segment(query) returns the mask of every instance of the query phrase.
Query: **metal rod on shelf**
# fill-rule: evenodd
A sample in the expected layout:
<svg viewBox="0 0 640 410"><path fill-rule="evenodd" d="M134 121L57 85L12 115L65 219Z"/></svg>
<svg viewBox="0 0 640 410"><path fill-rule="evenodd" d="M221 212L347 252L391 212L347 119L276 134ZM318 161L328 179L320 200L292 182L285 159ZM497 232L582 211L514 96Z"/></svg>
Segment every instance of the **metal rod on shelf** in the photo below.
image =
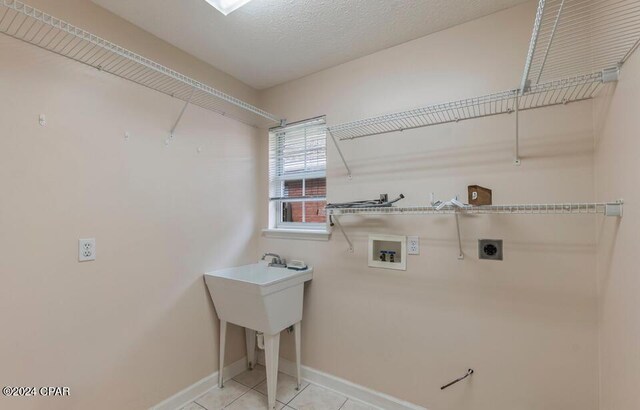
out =
<svg viewBox="0 0 640 410"><path fill-rule="evenodd" d="M535 83L539 83L545 65L550 51L551 47L557 28L561 15L564 6L565 0L562 0L554 24L547 47L545 51L542 63Z"/></svg>
<svg viewBox="0 0 640 410"><path fill-rule="evenodd" d="M354 249L353 245L351 241L344 230L339 220L339 216L333 215L333 220L340 230L345 238L349 245L349 252L353 253Z"/></svg>
<svg viewBox="0 0 640 410"><path fill-rule="evenodd" d="M461 238L461 234L459 220L459 213L457 212L456 211L455 215L457 234L458 239L459 253L458 257L459 261L464 259L464 254L462 248Z"/></svg>
<svg viewBox="0 0 640 410"><path fill-rule="evenodd" d="M529 79L528 79L531 68L532 61L534 56L539 35L540 31L540 27L544 12L545 4L545 0L539 0L539 2L534 23L534 25L529 47L523 76L521 81L520 90L521 94L525 92L528 88L529 84Z"/></svg>
<svg viewBox="0 0 640 410"><path fill-rule="evenodd" d="M640 46L640 38L638 38L638 39L631 48L625 55L620 62L620 64L624 64L633 52Z"/></svg>
<svg viewBox="0 0 640 410"><path fill-rule="evenodd" d="M332 132L328 129L327 129L335 146L344 165L347 171L348 177L350 180L352 177L351 171L338 144Z"/></svg>
<svg viewBox="0 0 640 410"><path fill-rule="evenodd" d="M515 152L514 165L519 166L521 162L519 154L519 96L520 95L516 94L515 99Z"/></svg>
<svg viewBox="0 0 640 410"><path fill-rule="evenodd" d="M187 107L190 103L194 94L196 88L192 88L190 94L181 111L172 128L170 132L170 138L173 138L176 129L185 112Z"/></svg>
<svg viewBox="0 0 640 410"><path fill-rule="evenodd" d="M472 369L468 369L467 373L463 376L441 387L441 390L443 390L465 379L474 374L474 370Z"/></svg>

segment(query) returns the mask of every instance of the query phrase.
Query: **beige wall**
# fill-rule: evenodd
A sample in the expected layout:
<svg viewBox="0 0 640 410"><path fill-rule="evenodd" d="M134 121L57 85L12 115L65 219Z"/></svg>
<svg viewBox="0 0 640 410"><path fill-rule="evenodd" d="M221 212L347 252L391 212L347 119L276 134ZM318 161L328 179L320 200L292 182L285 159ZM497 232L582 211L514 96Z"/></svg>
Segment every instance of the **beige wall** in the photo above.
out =
<svg viewBox="0 0 640 410"><path fill-rule="evenodd" d="M163 143L182 107L182 102L13 39L0 35L0 214L0 308L5 318L0 344L0 384L19 386L70 386L70 399L11 399L0 396L0 409L144 409L158 402L217 370L217 322L201 274L212 269L247 263L256 259L257 217L256 199L258 139L255 129L196 107L189 107L170 146ZM33 2L39 7L243 98L255 99L255 91L98 8L88 1ZM77 238L96 237L97 261L77 263ZM229 336L228 362L244 356L242 332L234 328ZM47 127L38 126L38 114L47 115ZM127 143L123 138L125 131L132 135Z"/></svg>
<svg viewBox="0 0 640 410"><path fill-rule="evenodd" d="M480 216L461 219L465 261L457 261L455 227L452 217L352 218L342 220L357 249L353 255L338 231L328 243L260 238L256 234L266 223L266 134L195 107L189 108L170 147L162 144L182 105L178 101L0 35L0 93L7 97L0 99L0 309L7 314L0 350L2 385L66 385L72 387L71 399L0 400L0 408L49 408L141 409L156 403L216 370L216 316L202 280L203 271L255 261L259 249L305 260L317 268L306 293L302 362L312 367L435 410L597 409L630 410L640 406L637 389L639 324L635 294L640 286L631 261L639 230L634 188L638 173L635 165L639 61L636 55L625 69L617 90L596 101L522 113L522 167L512 167L514 117L503 116L340 143L355 175L348 181L334 147L329 143L329 200L336 201L369 198L383 192L406 194L405 204L426 204L432 191L445 200L458 193L464 199L468 183L493 187L495 203L627 200L623 222L587 216ZM229 93L295 120L326 114L330 124L451 99L511 88L518 85L535 8L533 2L383 51L260 93L84 0L31 0L31 4ZM368 269L365 262L367 233L394 233L421 236L421 256L409 256L407 272ZM495 263L476 260L476 239L487 237L505 239L505 262ZM98 261L80 264L76 261L78 237L97 237ZM469 366L477 370L471 381L441 393L439 385L463 373ZM242 333L234 328L229 337L229 362L244 355ZM282 355L292 359L292 341L285 335ZM38 126L38 114L47 114L47 127ZM598 355L601 395L598 399Z"/></svg>
<svg viewBox="0 0 640 410"><path fill-rule="evenodd" d="M457 260L455 222L451 216L342 218L346 229L354 242L355 254L348 254L346 242L337 229L328 243L262 238L259 249L306 260L317 269L306 293L303 327L303 364L435 410L557 409L570 410L596 409L598 405L598 366L595 238L596 218L591 216L524 216L466 216L461 222L465 260ZM340 143L354 173L349 182L333 145L329 142L328 201L342 201L377 197L378 193L405 194L404 204L428 204L430 191L445 200L457 194L466 200L466 185L479 184L493 188L495 203L523 203L589 201L594 199L592 103L588 102L521 113L522 167L513 167L514 116L501 116ZM330 124L421 105L516 87L521 73L535 10L534 1L530 3L416 40L268 90L262 96L265 108L282 112L292 121L326 114ZM421 256L409 256L407 272L372 269L366 267L366 242L368 233L391 233L421 236ZM506 258L503 262L478 261L476 246L478 238L504 238ZM464 373L469 366L477 370L472 380L442 392L440 385ZM283 356L293 357L289 335L283 344ZM263 142L263 172L266 176L266 146Z"/></svg>
<svg viewBox="0 0 640 410"><path fill-rule="evenodd" d="M600 341L601 393L600 410L631 410L640 408L640 392L638 388L640 380L640 284L637 259L640 236L640 193L638 189L640 174L639 154L640 150L638 104L640 100L640 56L637 52L623 67L619 84L610 87L596 101L594 112L596 133L595 172L596 196L598 200L623 198L625 202L624 217L619 224L601 223L597 227Z"/></svg>

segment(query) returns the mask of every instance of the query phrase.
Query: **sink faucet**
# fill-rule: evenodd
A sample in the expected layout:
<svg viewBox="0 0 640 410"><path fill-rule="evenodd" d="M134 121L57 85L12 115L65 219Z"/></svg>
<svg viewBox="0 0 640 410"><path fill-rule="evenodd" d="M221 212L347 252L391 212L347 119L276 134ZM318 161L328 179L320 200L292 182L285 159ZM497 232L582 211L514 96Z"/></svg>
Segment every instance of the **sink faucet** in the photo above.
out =
<svg viewBox="0 0 640 410"><path fill-rule="evenodd" d="M265 260L266 257L269 256L273 257L271 261L268 265L268 266L273 267L280 267L285 268L287 267L286 262L285 260L281 258L278 254L272 253L266 253L262 256L261 260Z"/></svg>

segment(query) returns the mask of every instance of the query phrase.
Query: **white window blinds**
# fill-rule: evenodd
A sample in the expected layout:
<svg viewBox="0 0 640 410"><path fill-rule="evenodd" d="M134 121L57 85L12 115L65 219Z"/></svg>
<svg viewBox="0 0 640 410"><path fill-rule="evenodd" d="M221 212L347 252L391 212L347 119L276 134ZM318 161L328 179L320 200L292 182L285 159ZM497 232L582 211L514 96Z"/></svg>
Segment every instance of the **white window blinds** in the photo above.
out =
<svg viewBox="0 0 640 410"><path fill-rule="evenodd" d="M269 141L269 188L270 201L275 202L275 212L277 212L276 224L324 223L325 217L321 211L326 204L326 131L325 118L321 117L292 124L285 127L279 127L270 130Z"/></svg>

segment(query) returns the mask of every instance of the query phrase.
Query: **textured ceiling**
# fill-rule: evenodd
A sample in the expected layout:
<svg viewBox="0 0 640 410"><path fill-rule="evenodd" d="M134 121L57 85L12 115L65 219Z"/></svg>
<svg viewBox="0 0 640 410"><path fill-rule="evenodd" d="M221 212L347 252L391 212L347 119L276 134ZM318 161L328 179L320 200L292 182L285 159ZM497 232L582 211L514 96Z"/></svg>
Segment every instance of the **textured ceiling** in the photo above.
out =
<svg viewBox="0 0 640 410"><path fill-rule="evenodd" d="M524 0L253 0L226 17L202 0L91 0L162 39L205 61L257 89L263 89L313 73L375 52L528 1Z"/></svg>

